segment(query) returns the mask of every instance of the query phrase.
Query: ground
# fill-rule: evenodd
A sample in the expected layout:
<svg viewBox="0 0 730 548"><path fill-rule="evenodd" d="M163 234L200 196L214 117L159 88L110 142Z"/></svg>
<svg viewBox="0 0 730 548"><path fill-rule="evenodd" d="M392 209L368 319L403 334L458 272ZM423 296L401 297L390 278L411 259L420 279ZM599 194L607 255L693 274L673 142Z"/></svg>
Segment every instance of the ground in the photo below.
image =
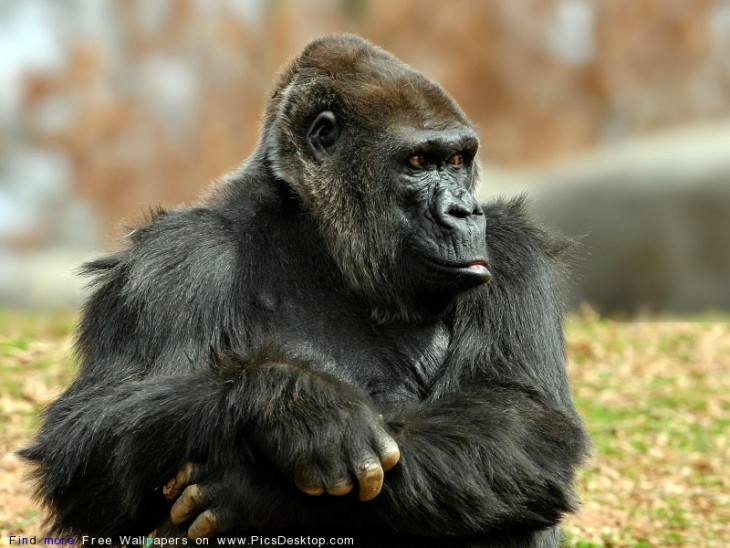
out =
<svg viewBox="0 0 730 548"><path fill-rule="evenodd" d="M583 503L581 513L565 521L566 545L584 548L599 546L664 546L721 547L730 545L730 322L715 320L672 322L616 322L598 318L589 311L570 317L567 326L569 366L576 402L594 440L594 457L578 482ZM0 312L0 545L8 545L10 535L42 535L42 516L30 496L30 486L22 480L27 469L12 452L25 444L38 424L38 411L48 404L73 377L71 346L74 317L68 314L41 315Z"/></svg>

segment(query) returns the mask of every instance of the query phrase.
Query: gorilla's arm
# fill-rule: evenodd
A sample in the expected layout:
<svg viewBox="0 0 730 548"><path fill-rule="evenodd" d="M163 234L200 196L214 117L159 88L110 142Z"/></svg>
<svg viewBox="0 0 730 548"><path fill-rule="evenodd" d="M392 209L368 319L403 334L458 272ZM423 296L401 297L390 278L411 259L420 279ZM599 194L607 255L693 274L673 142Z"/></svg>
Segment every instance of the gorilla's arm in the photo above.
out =
<svg viewBox="0 0 730 548"><path fill-rule="evenodd" d="M159 489L185 461L211 455L225 463L233 460L251 463L250 452L254 444L288 469L290 476L297 474L295 457L315 458L324 446L350 448L351 470L357 472L360 462L379 461L391 441L381 421L360 396L334 379L325 379L290 363L283 363L269 352L246 360L230 360L233 372L222 372L213 368L180 375L132 380L108 387L81 389L75 386L49 408L37 442L22 454L38 464L36 473L44 499L55 511L55 531L104 535L149 533L163 517L167 507Z"/></svg>
<svg viewBox="0 0 730 548"><path fill-rule="evenodd" d="M333 534L373 534L378 531L387 538L395 532L422 537L463 537L515 533L523 534L555 525L565 513L576 509L572 487L574 469L583 459L585 440L579 421L568 412L532 393L515 387L475 388L398 412L388 423L401 450L401 462L386 474L382 493L371 502L360 502L354 498L304 497L291 489L275 471L237 459L233 461L198 464L189 483L195 485L193 490L183 492L173 516L176 522L186 522L190 536L224 533L234 525L259 527L271 534L293 531L302 526Z"/></svg>
<svg viewBox="0 0 730 548"><path fill-rule="evenodd" d="M510 384L496 387L493 381L471 382L472 387L390 413L388 424L401 452L400 463L386 474L382 493L371 502L363 503L349 497L345 499L303 499L277 478L237 459L229 462L205 463L206 471L196 474L201 505L190 499L179 506L195 508L175 517L178 522L206 511L216 527L198 521L197 529L207 533L224 531L236 524L260 526L273 533L304 525L323 527L325 531L340 530L344 533L381 530L427 537L468 536L537 530L557 524L564 514L576 509L572 487L575 467L581 463L586 449L586 439L581 424L571 409L562 406L537 388Z"/></svg>
<svg viewBox="0 0 730 548"><path fill-rule="evenodd" d="M564 363L558 281L562 277L556 255L564 243L553 241L526 221L521 202L498 203L488 208L492 229L489 237L493 283L473 293L455 312L453 353L425 401L384 412L402 455L399 464L386 474L382 493L370 503L349 504L349 500L314 500L302 505L276 489L256 489L255 484L247 484L248 497L239 487L240 520L256 523L258 507L267 507L268 527L283 528L301 523L320 523L326 527L381 529L431 537L537 530L557 524L563 514L575 509L573 482L575 468L584 460L588 440L572 405ZM199 481L206 490L204 477Z"/></svg>
<svg viewBox="0 0 730 548"><path fill-rule="evenodd" d="M395 530L419 535L436 536L506 530L514 527L538 529L556 524L564 513L575 509L571 484L575 468L582 460L585 442L580 423L568 413L538 396L513 388L470 390L411 409L390 424L400 430L394 434L402 453L401 463L387 475L383 492L377 501L380 516Z"/></svg>
<svg viewBox="0 0 730 548"><path fill-rule="evenodd" d="M400 463L385 479L382 516L395 528L417 534L424 531L459 534L468 531L540 528L556 524L564 513L574 510L573 480L575 470L585 457L589 440L573 407L565 366L562 325L561 285L565 279L562 265L567 242L552 237L535 226L527 216L522 198L508 202L498 201L483 207L488 219L487 239L493 280L462 301L455 313L455 351L441 378L435 381L430 399L390 420L403 455Z"/></svg>
<svg viewBox="0 0 730 548"><path fill-rule="evenodd" d="M22 454L36 464L35 474L41 498L53 511L54 531L97 535L148 534L170 508L159 489L184 462L204 455L249 463L251 446L273 458L293 479L307 475L298 468L324 447L335 446L349 449L337 464L347 479L350 471L360 478L361 497L375 496L367 489L379 489L382 473L378 459L393 443L368 401L346 385L309 370L305 364L259 348L246 356L226 355L225 350L237 345L228 320L236 261L225 221L206 209L196 209L166 214L159 212L151 222L134 232L130 249L87 265L87 271L95 276L95 290L85 307L76 348L82 362L78 377L66 392L47 409L38 438Z"/></svg>

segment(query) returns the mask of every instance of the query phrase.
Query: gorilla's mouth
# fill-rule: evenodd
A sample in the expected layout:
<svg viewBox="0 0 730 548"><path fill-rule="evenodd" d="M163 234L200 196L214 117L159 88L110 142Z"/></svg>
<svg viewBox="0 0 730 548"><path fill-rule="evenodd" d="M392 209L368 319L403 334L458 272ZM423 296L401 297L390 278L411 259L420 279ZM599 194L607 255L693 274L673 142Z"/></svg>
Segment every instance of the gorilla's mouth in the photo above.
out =
<svg viewBox="0 0 730 548"><path fill-rule="evenodd" d="M477 284L489 282L492 276L487 261L483 259L478 259L460 262L450 262L430 257L424 257L430 268L436 272L467 281L471 284Z"/></svg>
<svg viewBox="0 0 730 548"><path fill-rule="evenodd" d="M470 275L481 277L485 278L485 282L491 280L491 273L489 269L487 261L482 260L478 260L469 263L466 268Z"/></svg>

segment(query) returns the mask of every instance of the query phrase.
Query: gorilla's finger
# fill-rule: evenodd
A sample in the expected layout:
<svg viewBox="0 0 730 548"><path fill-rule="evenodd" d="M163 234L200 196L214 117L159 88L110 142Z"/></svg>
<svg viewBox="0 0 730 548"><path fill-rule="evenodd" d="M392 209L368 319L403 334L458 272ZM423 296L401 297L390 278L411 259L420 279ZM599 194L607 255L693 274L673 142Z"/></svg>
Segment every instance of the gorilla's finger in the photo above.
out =
<svg viewBox="0 0 730 548"><path fill-rule="evenodd" d="M167 500L174 500L178 495L191 481L196 468L195 463L188 461L183 466L172 479L169 480L162 490L163 494Z"/></svg>
<svg viewBox="0 0 730 548"><path fill-rule="evenodd" d="M152 538L165 538L169 539L174 538L185 538L187 535L187 528L174 524L168 516L157 528L153 533L149 535Z"/></svg>
<svg viewBox="0 0 730 548"><path fill-rule="evenodd" d="M205 488L197 484L194 484L187 487L173 505L170 512L171 521L176 524L180 524L201 510L211 502L211 497Z"/></svg>
<svg viewBox="0 0 730 548"><path fill-rule="evenodd" d="M193 540L210 537L218 531L218 521L215 514L212 510L208 509L199 515L197 517L189 527L187 535L189 539Z"/></svg>
<svg viewBox="0 0 730 548"><path fill-rule="evenodd" d="M328 468L326 472L323 473L325 487L328 494L336 496L342 496L351 492L353 488L353 485L348 472L342 461L339 461L336 465Z"/></svg>
<svg viewBox="0 0 730 548"><path fill-rule="evenodd" d="M375 442L376 450L379 456L382 467L384 471L388 471L396 465L400 459L400 450L395 440L387 433L384 432L380 435L376 435Z"/></svg>
<svg viewBox="0 0 730 548"><path fill-rule="evenodd" d="M350 492L353 487L349 472L343 457L342 451L339 449L323 452L318 459L318 469L322 483L328 494L336 496L341 496Z"/></svg>
<svg viewBox="0 0 730 548"><path fill-rule="evenodd" d="M327 493L334 496L342 496L347 494L351 492L353 488L353 484L349 477L345 476L344 478L340 478L332 482L327 484Z"/></svg>
<svg viewBox="0 0 730 548"><path fill-rule="evenodd" d="M372 458L360 464L357 475L359 486L359 497L361 501L368 501L374 499L380 492L382 488L384 475L383 469L376 459Z"/></svg>
<svg viewBox="0 0 730 548"><path fill-rule="evenodd" d="M303 492L309 495L314 496L319 496L324 494L325 490L322 486L318 485L314 485L305 482L298 478L295 482L298 488Z"/></svg>
<svg viewBox="0 0 730 548"><path fill-rule="evenodd" d="M313 464L307 464L299 467L295 476L295 485L303 492L312 496L319 496L325 493L325 489L323 485L321 474L318 468Z"/></svg>
<svg viewBox="0 0 730 548"><path fill-rule="evenodd" d="M210 508L197 516L188 529L187 534L188 538L192 540L211 537L216 534L220 534L230 529L241 521L241 515L234 505L222 505L224 506Z"/></svg>

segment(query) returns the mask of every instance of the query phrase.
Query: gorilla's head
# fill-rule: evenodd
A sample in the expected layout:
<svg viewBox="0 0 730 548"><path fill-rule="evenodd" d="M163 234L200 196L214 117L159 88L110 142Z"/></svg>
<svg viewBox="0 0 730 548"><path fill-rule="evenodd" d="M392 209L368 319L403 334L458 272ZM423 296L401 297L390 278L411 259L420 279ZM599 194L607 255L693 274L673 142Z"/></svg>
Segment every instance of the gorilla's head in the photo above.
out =
<svg viewBox="0 0 730 548"><path fill-rule="evenodd" d="M282 74L267 109L262 144L273 175L293 188L321 229L322 236L351 287L372 301L378 318L424 319L442 313L456 295L489 280L485 234L486 218L472 193L476 177L475 157L479 143L475 129L456 102L442 88L380 48L356 36L341 35L322 38L310 43Z"/></svg>

